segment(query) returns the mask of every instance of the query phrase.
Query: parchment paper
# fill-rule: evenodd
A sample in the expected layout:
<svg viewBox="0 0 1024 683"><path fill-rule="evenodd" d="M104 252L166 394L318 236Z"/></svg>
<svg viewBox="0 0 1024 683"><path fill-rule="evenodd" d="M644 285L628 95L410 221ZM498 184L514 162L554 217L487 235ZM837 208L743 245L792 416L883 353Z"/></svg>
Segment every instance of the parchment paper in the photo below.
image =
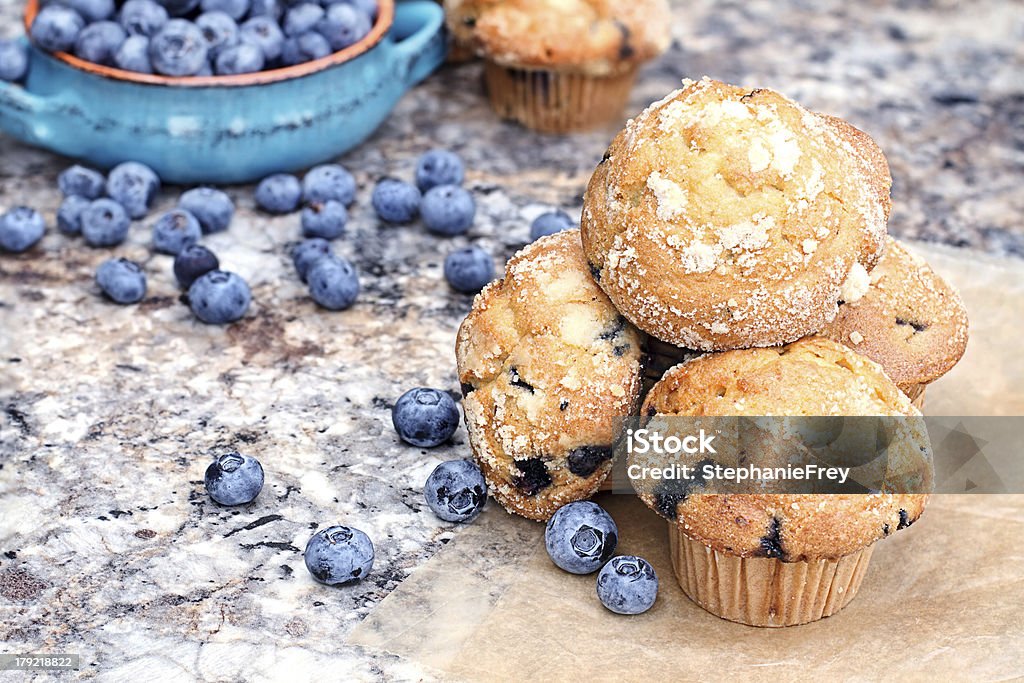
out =
<svg viewBox="0 0 1024 683"><path fill-rule="evenodd" d="M758 629L720 620L689 601L676 584L668 556L665 522L632 496L603 494L596 500L612 514L620 529L619 554L640 554L653 563L662 585L656 605L646 614L628 618L606 612L595 596L595 576L574 577L553 567L543 548L543 526L512 516L494 505L400 586L350 635L351 643L400 655L441 678L461 680L645 680L796 679L1002 680L1024 676L1024 495L938 495L917 524L879 543L857 599L837 615L812 624L782 629ZM1024 265L960 250L916 247L936 269L961 289L971 317L971 342L962 364L927 391L926 413L948 415L1024 415L1024 376L1019 337L1024 311Z"/></svg>

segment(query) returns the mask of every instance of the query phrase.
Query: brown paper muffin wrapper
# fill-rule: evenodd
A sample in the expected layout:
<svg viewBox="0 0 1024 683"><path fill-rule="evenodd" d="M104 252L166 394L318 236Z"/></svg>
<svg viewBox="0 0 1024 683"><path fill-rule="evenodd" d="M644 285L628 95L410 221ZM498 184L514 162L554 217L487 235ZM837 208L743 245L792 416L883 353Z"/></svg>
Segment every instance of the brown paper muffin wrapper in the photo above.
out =
<svg viewBox="0 0 1024 683"><path fill-rule="evenodd" d="M516 121L529 128L547 133L564 133L585 130L603 124L619 121L635 80L636 72L635 67L621 74L599 77L554 70L540 70L512 68L485 60L485 80L491 106L500 117Z"/></svg>
<svg viewBox="0 0 1024 683"><path fill-rule="evenodd" d="M922 384L918 384L907 388L904 393L911 399L912 404L920 410L923 410L926 385Z"/></svg>
<svg viewBox="0 0 1024 683"><path fill-rule="evenodd" d="M778 627L808 623L835 614L850 602L856 594L868 567L874 546L869 546L858 552L835 559L797 562L785 562L772 558L745 558L717 551L688 537L676 523L669 523L670 553L677 580L688 597L709 612L725 619L753 626Z"/></svg>

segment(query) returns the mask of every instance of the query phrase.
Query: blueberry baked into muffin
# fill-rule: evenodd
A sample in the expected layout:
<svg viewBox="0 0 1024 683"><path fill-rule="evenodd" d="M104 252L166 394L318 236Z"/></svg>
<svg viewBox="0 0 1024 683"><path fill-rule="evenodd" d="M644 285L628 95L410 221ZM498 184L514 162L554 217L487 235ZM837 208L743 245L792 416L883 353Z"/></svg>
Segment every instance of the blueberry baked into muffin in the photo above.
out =
<svg viewBox="0 0 1024 683"><path fill-rule="evenodd" d="M664 52L670 43L671 16L667 0L634 0L625 3L608 0L445 0L447 22L456 44L469 48L484 58L486 84L491 104L498 114L540 131L561 133L580 130L618 119L629 96L639 66Z"/></svg>
<svg viewBox="0 0 1024 683"><path fill-rule="evenodd" d="M923 512L928 495L900 493L844 494L706 494L704 480L633 481L645 503L669 520L671 553L678 581L688 596L707 610L726 619L759 626L785 626L809 622L835 613L854 598L866 570L875 542L913 524ZM840 415L919 416L919 412L876 363L833 341L814 337L780 347L729 351L704 356L676 366L647 394L641 414L651 416L716 416L741 415L836 416ZM930 459L927 474L919 491L930 488Z"/></svg>
<svg viewBox="0 0 1024 683"><path fill-rule="evenodd" d="M466 423L474 455L486 477L492 495L509 511L537 520L546 520L564 504L591 497L598 489L610 470L615 418L634 414L638 405L642 370L642 335L615 310L590 275L583 253L578 229L540 238L509 260L505 277L487 286L476 298L471 312L459 329L456 347L459 378L463 388Z"/></svg>
<svg viewBox="0 0 1024 683"><path fill-rule="evenodd" d="M814 113L771 90L740 88L704 78L649 106L616 137L588 184L581 228L584 248L598 282L616 307L641 330L672 345L703 351L782 345L816 332L834 318L845 288L862 283L883 252L891 180L882 154L868 136L843 121Z"/></svg>

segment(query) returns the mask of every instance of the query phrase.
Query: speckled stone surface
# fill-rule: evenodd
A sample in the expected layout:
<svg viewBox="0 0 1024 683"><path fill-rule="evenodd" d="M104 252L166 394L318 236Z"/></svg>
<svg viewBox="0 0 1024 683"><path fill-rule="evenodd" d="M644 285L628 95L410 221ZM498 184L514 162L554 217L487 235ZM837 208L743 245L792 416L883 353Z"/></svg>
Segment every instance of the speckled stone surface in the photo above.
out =
<svg viewBox="0 0 1024 683"><path fill-rule="evenodd" d="M164 188L157 211L134 225L129 243L113 250L92 250L52 229L59 198L54 179L68 161L0 137L0 209L23 203L42 209L51 228L40 246L23 256L0 255L0 650L81 653L85 666L78 676L122 680L245 680L282 677L377 680L431 678L430 674L396 658L345 644L346 634L397 585L459 531L426 511L419 487L441 459L469 456L462 428L450 444L428 452L400 444L390 425L390 406L408 387L427 385L457 391L453 353L454 333L472 300L447 289L440 268L447 251L471 241L493 252L499 264L527 240L529 220L547 207L559 206L578 216L583 187L615 130L561 138L543 137L495 120L481 94L479 65L448 67L408 95L372 141L342 159L361 183L348 234L336 246L360 271L364 292L355 309L329 314L314 307L292 271L286 251L298 234L298 215L270 218L255 211L249 187L228 188L239 208L230 231L203 240L252 285L255 302L245 320L227 328L201 326L178 300L169 257L150 254L148 229L159 210L172 206L181 188ZM707 75L745 84L777 88L815 109L844 116L876 137L888 155L895 179L891 233L1024 257L1024 50L1024 5L1007 2L782 3L709 1L678 3L674 48L644 71L630 106L634 112L676 87L681 78ZM379 225L368 205L373 181L385 174L410 178L416 154L434 146L455 148L468 163L467 184L479 202L476 225L467 236L444 241L420 227ZM300 552L316 527L340 522L364 529L378 547L374 573L359 585L329 589L310 580ZM211 457L233 448L257 455L267 471L267 486L254 504L226 510L207 499L200 480ZM102 301L91 278L96 265L115 254L143 261L150 287L143 304L123 308ZM0 33L17 31L18 6L0 0Z"/></svg>

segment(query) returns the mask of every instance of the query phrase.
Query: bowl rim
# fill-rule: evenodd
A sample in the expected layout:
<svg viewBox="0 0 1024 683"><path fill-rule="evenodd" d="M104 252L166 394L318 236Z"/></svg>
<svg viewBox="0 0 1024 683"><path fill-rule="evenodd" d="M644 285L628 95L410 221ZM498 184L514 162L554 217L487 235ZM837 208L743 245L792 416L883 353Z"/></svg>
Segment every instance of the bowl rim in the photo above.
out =
<svg viewBox="0 0 1024 683"><path fill-rule="evenodd" d="M378 13L377 18L369 33L360 41L320 59L296 65L263 71L235 75L171 77L155 74L144 74L93 63L66 52L45 53L79 70L108 79L147 85L174 87L201 87L222 86L235 87L267 84L311 75L351 60L365 53L381 41L393 25L395 10L395 0L378 0ZM39 11L40 0L27 0L24 14L25 36L30 36L31 25Z"/></svg>

